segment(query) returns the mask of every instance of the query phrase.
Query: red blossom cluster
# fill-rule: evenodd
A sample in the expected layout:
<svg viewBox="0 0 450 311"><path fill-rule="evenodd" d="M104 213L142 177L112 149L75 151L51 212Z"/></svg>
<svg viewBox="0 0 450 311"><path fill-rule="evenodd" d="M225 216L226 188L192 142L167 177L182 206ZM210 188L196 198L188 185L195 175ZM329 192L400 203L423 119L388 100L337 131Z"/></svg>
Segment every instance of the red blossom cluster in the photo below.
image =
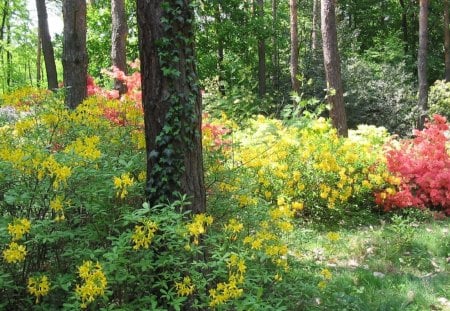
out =
<svg viewBox="0 0 450 311"><path fill-rule="evenodd" d="M229 139L224 139L225 135L230 133L230 129L227 128L223 125L210 123L208 122L202 122L202 131L204 138L204 143L209 143L209 146L203 146L209 149L216 150L222 147L230 146L231 142ZM208 120L209 115L205 113L203 115L203 120Z"/></svg>
<svg viewBox="0 0 450 311"><path fill-rule="evenodd" d="M450 215L450 157L448 149L449 139L449 126L447 123L446 118L439 115L434 115L433 120L425 125L425 129L421 131L417 130L414 132L415 138L413 139L401 141L399 147L395 148L392 146L387 152L387 162L389 171L396 176L401 177L401 183L397 192L393 194L376 193L376 202L384 207L385 210L390 210L394 208L415 207L423 208L428 207L432 207L443 210L448 215Z"/></svg>

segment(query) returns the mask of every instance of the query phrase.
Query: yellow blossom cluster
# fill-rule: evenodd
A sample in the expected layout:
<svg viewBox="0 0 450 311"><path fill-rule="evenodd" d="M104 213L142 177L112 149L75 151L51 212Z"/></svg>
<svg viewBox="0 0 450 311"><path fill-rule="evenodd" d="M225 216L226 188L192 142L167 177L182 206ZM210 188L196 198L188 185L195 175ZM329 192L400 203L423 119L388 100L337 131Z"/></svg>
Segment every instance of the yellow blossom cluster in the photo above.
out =
<svg viewBox="0 0 450 311"><path fill-rule="evenodd" d="M195 214L191 222L186 225L186 228L190 236L193 237L193 243L196 245L200 244L199 243L199 238L202 234L206 233L206 227L212 224L213 222L213 217L211 216L207 216L205 213Z"/></svg>
<svg viewBox="0 0 450 311"><path fill-rule="evenodd" d="M86 160L90 160L92 161L97 159L101 156L101 152L97 148L98 143L99 145L100 140L100 136L92 136L90 137L82 137L78 138L66 147L65 152L68 153L72 152L82 158Z"/></svg>
<svg viewBox="0 0 450 311"><path fill-rule="evenodd" d="M330 270L326 268L321 270L320 274L322 278L322 279L317 285L319 289L323 290L325 289L332 278L332 274Z"/></svg>
<svg viewBox="0 0 450 311"><path fill-rule="evenodd" d="M231 254L227 264L229 273L228 282L222 282L217 284L216 288L209 290L210 300L209 307L215 307L223 304L230 300L238 298L243 294L243 289L238 287L240 285L244 283L245 279L245 273L247 268L244 260L235 254Z"/></svg>
<svg viewBox="0 0 450 311"><path fill-rule="evenodd" d="M36 303L39 303L40 298L47 295L49 291L50 287L50 283L47 276L43 275L44 276L33 277L29 277L28 282L28 292L36 297Z"/></svg>
<svg viewBox="0 0 450 311"><path fill-rule="evenodd" d="M55 221L62 221L65 219L63 202L63 198L59 195L57 195L51 200L49 205L50 205L51 210L55 213Z"/></svg>
<svg viewBox="0 0 450 311"><path fill-rule="evenodd" d="M14 218L13 223L8 224L8 231L11 237L11 240L14 241L20 240L25 235L23 234L29 233L31 228L31 221L25 218L21 218L19 219L15 219Z"/></svg>
<svg viewBox="0 0 450 311"><path fill-rule="evenodd" d="M148 219L146 219L142 221L142 225L136 225L134 229L134 232L132 236L132 240L134 244L133 249L137 250L141 248L145 248L148 249L152 241L156 231L158 230L158 227L156 223Z"/></svg>
<svg viewBox="0 0 450 311"><path fill-rule="evenodd" d="M75 292L77 296L81 301L81 308L87 308L88 304L93 302L97 297L104 295L107 284L107 280L105 275L103 272L102 267L98 262L94 264L92 261L84 261L82 265L78 269L78 275L83 281L82 285L77 284L76 287Z"/></svg>
<svg viewBox="0 0 450 311"><path fill-rule="evenodd" d="M224 229L226 232L230 232L232 234L231 239L234 240L236 239L238 233L242 231L244 227L243 223L238 220L235 218L230 218L228 222L224 227Z"/></svg>
<svg viewBox="0 0 450 311"><path fill-rule="evenodd" d="M21 262L25 259L27 252L26 247L16 242L17 241L23 238L24 235L30 232L31 227L31 223L28 219L24 218L14 219L12 223L8 224L8 232L11 237L11 241L8 246L3 252L3 256L4 260L8 263L14 263Z"/></svg>
<svg viewBox="0 0 450 311"><path fill-rule="evenodd" d="M116 189L116 196L121 198L122 199L123 199L127 196L128 192L128 188L132 186L134 183L134 178L129 175L131 174L127 173L123 173L120 177L114 177L113 182L114 182L114 186Z"/></svg>
<svg viewBox="0 0 450 311"><path fill-rule="evenodd" d="M46 174L52 178L53 178L53 187L55 190L59 189L61 185L66 185L68 178L72 175L72 171L71 167L63 165L57 161L53 155L51 155L41 163L41 168L38 174L38 180L42 180Z"/></svg>
<svg viewBox="0 0 450 311"><path fill-rule="evenodd" d="M192 282L191 278L188 276L187 276L183 278L182 282L175 282L175 287L179 296L187 296L191 295L194 291L195 290L195 286Z"/></svg>

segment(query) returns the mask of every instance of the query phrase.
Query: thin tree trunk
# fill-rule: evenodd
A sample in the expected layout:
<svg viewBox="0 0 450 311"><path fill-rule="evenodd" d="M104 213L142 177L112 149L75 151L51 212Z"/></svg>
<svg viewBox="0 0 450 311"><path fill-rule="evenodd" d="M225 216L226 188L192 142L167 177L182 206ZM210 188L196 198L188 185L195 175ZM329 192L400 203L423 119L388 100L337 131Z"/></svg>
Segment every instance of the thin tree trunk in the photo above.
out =
<svg viewBox="0 0 450 311"><path fill-rule="evenodd" d="M449 2L448 0L444 0L444 39L445 55L444 60L445 58L445 78L446 82L450 82L450 29L449 6Z"/></svg>
<svg viewBox="0 0 450 311"><path fill-rule="evenodd" d="M407 14L405 5L404 0L399 0L402 8L402 30L404 45L404 51L405 55L407 55L409 50L408 37L408 29Z"/></svg>
<svg viewBox="0 0 450 311"><path fill-rule="evenodd" d="M313 53L315 52L318 46L318 32L320 17L320 5L319 0L313 0L313 11L312 22L311 43L311 49Z"/></svg>
<svg viewBox="0 0 450 311"><path fill-rule="evenodd" d="M259 33L258 46L258 91L259 97L264 97L266 90L266 72L265 49L265 41L263 37ZM256 4L257 6L256 11L258 18L262 20L264 16L264 0L257 0Z"/></svg>
<svg viewBox="0 0 450 311"><path fill-rule="evenodd" d="M297 7L297 0L290 0L290 27L291 49L290 67L291 83L293 92L298 94L300 91L300 83L298 79L298 69L299 47L298 38Z"/></svg>
<svg viewBox="0 0 450 311"><path fill-rule="evenodd" d="M220 94L225 95L224 79L223 74L224 76L223 60L224 62L224 46L223 37L221 31L219 31L219 28L222 23L221 14L221 10L220 3L217 3L215 9L215 19L216 27L217 49L217 58L218 56L217 64L219 88Z"/></svg>
<svg viewBox="0 0 450 311"><path fill-rule="evenodd" d="M148 202L152 205L177 199L176 193L182 193L187 195L191 201L188 208L197 214L206 211L205 190L204 186L201 135L201 99L195 65L195 58L193 34L193 24L194 14L190 0L180 1L150 0L137 0L137 18L139 34L139 47L141 63L142 90L147 156L147 184L146 191Z"/></svg>
<svg viewBox="0 0 450 311"><path fill-rule="evenodd" d="M427 113L428 107L428 94L427 71L427 57L428 35L428 7L429 5L428 0L420 0L419 5L420 5L419 18L419 40L418 63L418 71L419 93L419 101L420 117L418 125L418 129L422 129L424 124Z"/></svg>
<svg viewBox="0 0 450 311"><path fill-rule="evenodd" d="M10 20L8 20L7 23L6 27L7 29L7 44L9 48L7 49L6 54L7 71L6 80L8 90L11 88L12 80L12 54L9 49L11 46L11 27Z"/></svg>
<svg viewBox="0 0 450 311"><path fill-rule="evenodd" d="M112 25L112 40L111 57L113 66L114 66L123 72L127 74L126 53L126 48L128 27L127 24L125 6L125 0L112 0L111 3ZM117 79L114 80L115 89L119 91L120 95L126 93L127 88L124 82Z"/></svg>
<svg viewBox="0 0 450 311"><path fill-rule="evenodd" d="M88 63L86 45L86 0L64 0L63 5L64 36L63 55L64 83L66 91L66 105L73 109L75 108L83 101L87 94L87 65Z"/></svg>
<svg viewBox="0 0 450 311"><path fill-rule="evenodd" d="M36 5L38 18L39 30L39 35L42 45L42 50L44 58L47 78L48 88L50 90L56 90L58 87L57 73L54 54L53 46L51 41L51 37L49 32L47 10L45 0L36 0Z"/></svg>
<svg viewBox="0 0 450 311"><path fill-rule="evenodd" d="M280 78L279 69L279 55L278 34L278 30L277 32L278 24L278 0L272 0L272 25L273 29L272 42L273 49L272 56L272 64L273 68L272 73L272 80L273 88L278 91L279 89L279 76Z"/></svg>
<svg viewBox="0 0 450 311"><path fill-rule="evenodd" d="M343 97L343 89L341 75L341 69L340 60L337 43L337 35L335 9L334 4L334 0L321 0L321 23L324 64L328 90L327 99L331 107L330 116L333 125L337 130L338 134L342 136L347 136L348 134L346 115Z"/></svg>
<svg viewBox="0 0 450 311"><path fill-rule="evenodd" d="M38 36L37 54L36 61L36 74L37 86L40 87L41 85L41 55L41 39L39 34Z"/></svg>

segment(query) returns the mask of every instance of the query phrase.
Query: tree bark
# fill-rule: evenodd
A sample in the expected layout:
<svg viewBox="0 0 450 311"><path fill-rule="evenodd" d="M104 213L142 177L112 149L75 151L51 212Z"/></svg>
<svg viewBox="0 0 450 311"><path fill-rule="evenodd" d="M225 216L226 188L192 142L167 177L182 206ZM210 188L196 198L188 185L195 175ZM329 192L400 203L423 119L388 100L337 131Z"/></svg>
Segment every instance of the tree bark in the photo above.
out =
<svg viewBox="0 0 450 311"><path fill-rule="evenodd" d="M63 54L64 84L66 91L66 96L65 101L67 106L74 109L83 101L87 94L87 65L88 63L86 45L86 0L63 0L63 11L64 35Z"/></svg>
<svg viewBox="0 0 450 311"><path fill-rule="evenodd" d="M217 66L218 74L219 90L221 94L221 95L225 95L224 78L224 69L223 65L224 57L224 46L223 37L221 32L220 29L219 29L222 23L221 14L221 8L220 3L217 3L215 7L215 13L214 11L215 17L216 34L217 40Z"/></svg>
<svg viewBox="0 0 450 311"><path fill-rule="evenodd" d="M127 35L128 29L126 17L125 0L111 0L112 28L112 44L111 53L112 65L114 66L126 74L127 73L126 52ZM126 93L127 89L126 84L122 81L115 79L114 83L115 89L119 91L120 95Z"/></svg>
<svg viewBox="0 0 450 311"><path fill-rule="evenodd" d="M450 82L450 29L449 6L449 2L448 0L444 0L444 40L445 54L444 58L445 62L445 78L446 82Z"/></svg>
<svg viewBox="0 0 450 311"><path fill-rule="evenodd" d="M420 116L418 124L418 128L421 129L423 128L428 108L428 94L427 71L427 57L428 35L428 7L429 5L428 0L420 0L419 5L420 5L419 16L419 40L418 63L418 72L419 94L419 106Z"/></svg>
<svg viewBox="0 0 450 311"><path fill-rule="evenodd" d="M43 53L46 71L48 87L49 90L56 90L58 87L57 74L54 53L48 26L48 18L46 5L45 0L36 0L36 4L38 19L38 24L40 41L42 45L42 51Z"/></svg>
<svg viewBox="0 0 450 311"><path fill-rule="evenodd" d="M321 0L313 0L313 11L312 22L311 45L311 49L313 53L315 52L318 46L318 33L317 35L318 30L318 26L320 18L320 6L319 1Z"/></svg>
<svg viewBox="0 0 450 311"><path fill-rule="evenodd" d="M297 76L298 74L298 66L299 50L298 31L297 14L298 16L297 9L297 0L290 0L290 28L291 50L290 67L291 83L293 92L298 94L300 91L300 83Z"/></svg>
<svg viewBox="0 0 450 311"><path fill-rule="evenodd" d="M263 35L259 34L258 43L258 91L259 97L264 97L266 90L266 72L265 49L265 40ZM256 4L257 6L256 11L257 17L261 20L261 24L264 16L264 0L256 0Z"/></svg>
<svg viewBox="0 0 450 311"><path fill-rule="evenodd" d="M36 62L36 74L37 86L40 87L41 85L41 78L42 80L41 71L41 58L42 54L41 49L41 39L39 34L38 37L37 53Z"/></svg>
<svg viewBox="0 0 450 311"><path fill-rule="evenodd" d="M142 88L142 98L144 110L145 132L147 156L147 181L146 194L151 205L173 200L177 198L176 193L182 193L187 195L191 201L189 208L194 212L198 213L206 211L205 190L204 186L201 135L201 98L196 74L193 32L193 23L194 15L191 0L137 0L137 16L139 35L139 45L141 64Z"/></svg>
<svg viewBox="0 0 450 311"><path fill-rule="evenodd" d="M321 26L324 62L328 92L327 99L331 107L330 116L333 125L340 136L347 136L348 134L346 115L343 97L343 89L341 75L341 69L340 60L337 43L337 33L334 0L321 0Z"/></svg>
<svg viewBox="0 0 450 311"><path fill-rule="evenodd" d="M280 69L279 68L279 56L278 33L277 29L278 27L278 0L272 0L272 25L273 29L272 42L273 49L272 56L272 63L273 67L272 74L272 83L274 90L279 90Z"/></svg>
<svg viewBox="0 0 450 311"><path fill-rule="evenodd" d="M399 0L402 8L402 30L404 45L404 51L405 55L407 55L409 50L408 37L408 26L406 9L405 5L404 0Z"/></svg>

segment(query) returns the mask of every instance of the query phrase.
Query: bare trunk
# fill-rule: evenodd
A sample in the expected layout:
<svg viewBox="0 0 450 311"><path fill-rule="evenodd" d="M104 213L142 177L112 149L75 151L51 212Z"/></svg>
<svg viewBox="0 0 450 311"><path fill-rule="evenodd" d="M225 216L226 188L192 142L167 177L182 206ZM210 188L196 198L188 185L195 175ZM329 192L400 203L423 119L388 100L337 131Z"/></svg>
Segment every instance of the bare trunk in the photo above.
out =
<svg viewBox="0 0 450 311"><path fill-rule="evenodd" d="M291 79L292 91L298 94L300 91L300 83L297 76L298 74L298 65L299 51L298 34L297 11L297 0L290 0L290 27L291 49L290 69Z"/></svg>
<svg viewBox="0 0 450 311"><path fill-rule="evenodd" d="M64 0L63 5L64 36L63 55L64 83L66 91L66 105L71 108L75 108L83 101L87 94L87 65L88 63L86 45L86 0Z"/></svg>
<svg viewBox="0 0 450 311"><path fill-rule="evenodd" d="M126 50L127 34L128 30L125 7L125 0L111 0L112 28L112 40L111 57L113 66L119 69L125 73L127 73L126 55ZM116 79L114 82L116 91L117 89L120 94L126 93L127 89L124 82Z"/></svg>
<svg viewBox="0 0 450 311"><path fill-rule="evenodd" d="M450 27L449 8L449 4L448 0L444 0L444 36L445 58L444 56L445 62L445 78L446 82L450 82Z"/></svg>
<svg viewBox="0 0 450 311"><path fill-rule="evenodd" d="M406 56L408 53L409 48L408 39L408 27L407 18L406 9L405 5L404 0L399 0L402 8L402 30L404 45L404 52Z"/></svg>
<svg viewBox="0 0 450 311"><path fill-rule="evenodd" d="M428 106L428 94L427 71L427 56L428 34L428 0L420 0L419 23L419 40L418 63L418 71L419 93L419 102L420 116L418 124L418 128L422 130L424 123L427 114Z"/></svg>
<svg viewBox="0 0 450 311"><path fill-rule="evenodd" d="M146 190L148 201L152 205L177 199L176 193L186 193L191 200L190 210L197 213L206 211L205 192L203 174L201 135L201 98L196 74L193 33L193 24L194 14L191 1L137 0L137 12L141 66L142 88L147 156L147 185ZM162 70L169 69L168 73Z"/></svg>
<svg viewBox="0 0 450 311"><path fill-rule="evenodd" d="M278 33L277 29L278 21L278 0L272 0L272 25L273 29L272 44L273 45L272 62L273 67L272 74L272 80L273 88L278 91L279 89L279 79L280 75L279 64L279 58L278 37Z"/></svg>
<svg viewBox="0 0 450 311"><path fill-rule="evenodd" d="M318 32L320 17L320 5L319 0L313 0L313 13L312 20L311 41L311 48L312 52L315 52L318 46Z"/></svg>
<svg viewBox="0 0 450 311"><path fill-rule="evenodd" d="M323 47L324 63L328 90L327 99L331 107L330 116L333 125L337 130L339 135L344 136L348 135L345 107L343 97L343 89L341 77L341 68L337 42L336 18L335 13L334 0L321 0L321 23Z"/></svg>
<svg viewBox="0 0 450 311"><path fill-rule="evenodd" d="M224 72L223 64L224 58L224 47L223 38L222 34L218 29L222 23L221 14L221 10L220 3L217 3L215 9L215 20L216 26L217 48L217 55L218 59L217 61L217 65L219 84L219 90L222 95L225 95L225 88L223 83L224 81L224 76L223 78Z"/></svg>
<svg viewBox="0 0 450 311"><path fill-rule="evenodd" d="M45 0L36 0L36 5L38 17L39 31L39 35L42 46L42 50L44 58L47 77L48 89L50 90L54 90L58 88L57 74L54 53L53 46L51 41L51 37L49 32L47 10Z"/></svg>
<svg viewBox="0 0 450 311"><path fill-rule="evenodd" d="M265 80L266 73L265 50L265 41L263 37L259 37L258 42L258 93L260 97L264 96L266 92L266 78ZM264 15L264 0L257 0L256 4L257 6L256 11L259 19L263 19Z"/></svg>
<svg viewBox="0 0 450 311"><path fill-rule="evenodd" d="M6 79L6 83L9 91L12 85L12 54L9 49L6 52L6 62L7 66ZM11 44L11 27L10 20L8 20L7 23L6 27L7 29L7 45L10 46Z"/></svg>
<svg viewBox="0 0 450 311"><path fill-rule="evenodd" d="M37 86L40 87L41 85L41 78L42 80L41 73L41 59L42 55L41 48L41 39L39 35L38 36L37 54L36 61L36 72Z"/></svg>

